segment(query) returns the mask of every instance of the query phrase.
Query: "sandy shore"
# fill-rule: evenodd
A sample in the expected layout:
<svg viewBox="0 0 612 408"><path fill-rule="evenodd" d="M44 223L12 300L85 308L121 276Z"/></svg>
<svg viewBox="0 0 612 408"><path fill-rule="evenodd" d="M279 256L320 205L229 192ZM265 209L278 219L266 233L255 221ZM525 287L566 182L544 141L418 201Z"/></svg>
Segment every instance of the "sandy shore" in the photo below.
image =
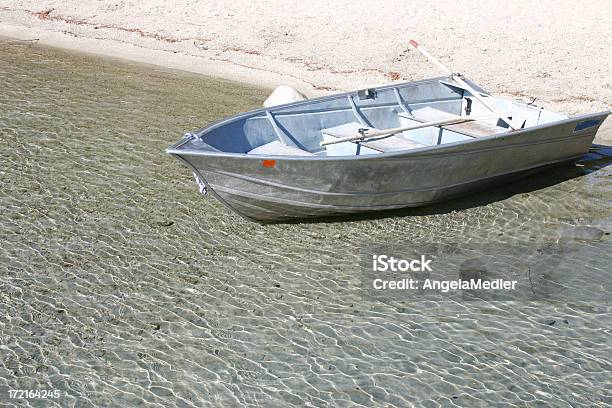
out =
<svg viewBox="0 0 612 408"><path fill-rule="evenodd" d="M310 2L267 0L245 7L241 2L180 0L170 3L160 0L133 2L121 0L86 2L4 0L0 6L0 35L187 70L270 87L283 83L293 86L309 96L379 84L437 76L439 71L408 46L408 39L415 38L455 71L465 74L493 93L536 101L549 108L572 114L610 109L612 98L612 38L609 34L612 11L607 1L566 2L521 0L510 3L499 1L460 4L450 0L413 3L391 0L380 3L340 0L332 2L316 0Z"/></svg>

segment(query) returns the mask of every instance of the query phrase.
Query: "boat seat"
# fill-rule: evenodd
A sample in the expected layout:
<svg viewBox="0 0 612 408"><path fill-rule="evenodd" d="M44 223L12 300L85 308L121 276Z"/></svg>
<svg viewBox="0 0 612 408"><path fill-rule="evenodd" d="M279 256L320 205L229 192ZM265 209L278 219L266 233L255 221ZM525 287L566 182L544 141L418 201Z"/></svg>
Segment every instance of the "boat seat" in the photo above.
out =
<svg viewBox="0 0 612 408"><path fill-rule="evenodd" d="M488 123L480 121L471 121L462 123L440 126L444 129L470 136L475 138L489 136L508 132L507 128L501 127ZM399 116L420 122L428 122L448 119L459 118L460 116L429 107L413 110L411 115L400 111Z"/></svg>
<svg viewBox="0 0 612 408"><path fill-rule="evenodd" d="M427 146L423 144L409 140L399 134L391 136L382 137L359 142L359 144L368 148L382 153L401 150L405 150L418 148ZM353 122L326 129L321 129L325 140L330 140L330 138L356 137L360 136L359 129L363 128L378 132L379 129L371 128L355 122ZM345 142L348 143L357 143L357 141L353 142Z"/></svg>
<svg viewBox="0 0 612 408"><path fill-rule="evenodd" d="M314 154L294 146L289 146L284 144L278 140L265 144L251 150L246 154L253 155L268 155L291 156L315 156Z"/></svg>

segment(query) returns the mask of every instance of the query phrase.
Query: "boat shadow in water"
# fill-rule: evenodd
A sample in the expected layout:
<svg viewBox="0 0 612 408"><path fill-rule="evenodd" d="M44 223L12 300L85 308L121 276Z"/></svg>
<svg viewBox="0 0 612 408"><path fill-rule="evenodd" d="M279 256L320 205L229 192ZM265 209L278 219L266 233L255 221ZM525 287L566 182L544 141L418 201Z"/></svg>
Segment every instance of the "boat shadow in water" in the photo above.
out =
<svg viewBox="0 0 612 408"><path fill-rule="evenodd" d="M507 199L515 195L529 193L598 171L612 164L612 146L593 144L588 153L575 162L558 164L512 175L508 178L497 179L485 190L479 190L438 203L420 207L415 207L364 213L306 219L275 222L271 224L329 223L370 220L395 217L416 216L443 214L482 206Z"/></svg>

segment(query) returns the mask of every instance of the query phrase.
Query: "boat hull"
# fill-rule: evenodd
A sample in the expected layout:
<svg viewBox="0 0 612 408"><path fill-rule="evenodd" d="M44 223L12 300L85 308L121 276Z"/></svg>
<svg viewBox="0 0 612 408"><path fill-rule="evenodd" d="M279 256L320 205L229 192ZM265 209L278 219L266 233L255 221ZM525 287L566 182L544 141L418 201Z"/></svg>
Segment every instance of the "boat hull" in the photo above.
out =
<svg viewBox="0 0 612 408"><path fill-rule="evenodd" d="M176 150L170 151L189 165L212 193L229 207L246 218L261 222L272 222L422 206L485 188L534 169L576 159L588 152L599 126L608 112L569 119L555 123L467 142L419 149L398 153L356 157L263 157ZM582 129L578 124L595 119L599 124Z"/></svg>

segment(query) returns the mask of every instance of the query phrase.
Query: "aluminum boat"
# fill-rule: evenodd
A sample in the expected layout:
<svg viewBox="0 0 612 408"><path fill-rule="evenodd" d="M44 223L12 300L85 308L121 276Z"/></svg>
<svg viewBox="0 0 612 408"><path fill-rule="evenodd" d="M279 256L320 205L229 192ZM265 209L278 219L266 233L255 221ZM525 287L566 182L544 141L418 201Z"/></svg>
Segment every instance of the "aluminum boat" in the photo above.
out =
<svg viewBox="0 0 612 408"><path fill-rule="evenodd" d="M338 94L251 111L227 118L185 136L166 150L192 169L202 192L210 192L230 209L251 220L267 222L422 206L487 187L532 170L555 164L574 161L588 152L598 129L610 111L570 117L521 101L493 96L471 81L457 74L447 76Z"/></svg>

